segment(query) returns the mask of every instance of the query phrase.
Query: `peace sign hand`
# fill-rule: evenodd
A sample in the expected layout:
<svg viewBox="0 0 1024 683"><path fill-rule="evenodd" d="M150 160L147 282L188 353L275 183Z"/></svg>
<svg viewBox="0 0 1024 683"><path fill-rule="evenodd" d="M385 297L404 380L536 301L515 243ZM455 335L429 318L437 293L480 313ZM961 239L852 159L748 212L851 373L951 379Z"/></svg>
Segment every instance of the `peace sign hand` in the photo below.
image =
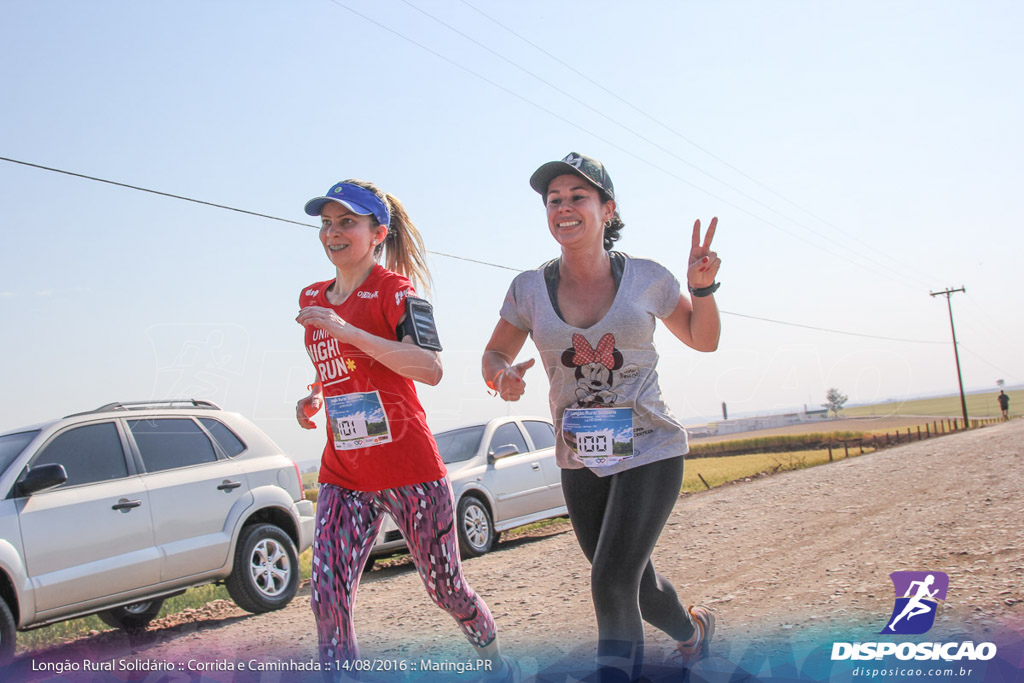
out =
<svg viewBox="0 0 1024 683"><path fill-rule="evenodd" d="M713 217L704 238L701 244L700 225L700 219L696 220L693 227L692 240L687 277L689 288L698 289L714 284L716 276L721 264L716 252L709 249L717 227L717 217Z"/></svg>

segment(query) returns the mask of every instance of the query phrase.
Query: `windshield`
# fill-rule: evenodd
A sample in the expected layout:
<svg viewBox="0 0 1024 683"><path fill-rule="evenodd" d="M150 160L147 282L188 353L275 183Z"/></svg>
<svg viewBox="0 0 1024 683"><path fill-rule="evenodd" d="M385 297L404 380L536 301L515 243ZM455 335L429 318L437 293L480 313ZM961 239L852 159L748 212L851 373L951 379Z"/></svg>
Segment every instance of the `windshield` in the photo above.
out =
<svg viewBox="0 0 1024 683"><path fill-rule="evenodd" d="M39 432L39 430L22 432L0 436L0 472L5 471L12 461L22 452L25 447Z"/></svg>
<svg viewBox="0 0 1024 683"><path fill-rule="evenodd" d="M450 464L465 461L477 454L484 431L484 426L475 426L441 433L434 436L444 464Z"/></svg>

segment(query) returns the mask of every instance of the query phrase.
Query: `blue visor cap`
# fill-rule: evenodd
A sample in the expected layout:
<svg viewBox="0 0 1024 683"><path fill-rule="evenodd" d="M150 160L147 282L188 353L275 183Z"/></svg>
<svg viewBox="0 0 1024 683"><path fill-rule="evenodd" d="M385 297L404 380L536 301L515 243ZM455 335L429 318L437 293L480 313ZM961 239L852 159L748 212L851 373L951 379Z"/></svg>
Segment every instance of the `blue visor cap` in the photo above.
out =
<svg viewBox="0 0 1024 683"><path fill-rule="evenodd" d="M328 202L336 202L343 205L353 212L359 215L373 215L380 225L389 226L390 220L389 210L384 202L373 192L355 184L340 182L329 189L325 196L317 197L310 200L305 204L305 212L312 216L320 216L324 205Z"/></svg>

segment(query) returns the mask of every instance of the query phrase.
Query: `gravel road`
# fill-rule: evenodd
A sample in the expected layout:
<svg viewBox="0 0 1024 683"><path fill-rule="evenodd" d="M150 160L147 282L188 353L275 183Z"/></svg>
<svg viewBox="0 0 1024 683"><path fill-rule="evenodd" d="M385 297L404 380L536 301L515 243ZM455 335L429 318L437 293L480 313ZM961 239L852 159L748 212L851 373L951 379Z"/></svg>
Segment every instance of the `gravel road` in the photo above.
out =
<svg viewBox="0 0 1024 683"><path fill-rule="evenodd" d="M1024 634L1024 495L1024 419L905 445L806 470L776 474L681 497L654 553L655 566L673 581L684 601L705 603L717 613L716 653L737 654L780 634L812 638L828 633L857 633L864 640L875 639L893 607L893 588L887 574L899 570L943 571L950 576L949 596L940 608L930 639L1006 631ZM317 680L309 674L257 670L266 663L296 670L316 659L316 639L307 586L286 610L254 617L227 603L154 623L146 633L130 638L118 632L106 632L43 651L24 654L14 665L12 680L50 680L58 663L78 668L80 680L153 680L266 681ZM590 657L596 630L589 591L589 568L567 523L534 535L503 542L487 555L464 562L467 578L493 609L503 647L531 672ZM356 618L362 653L391 667L427 659L449 663L470 661L473 653L450 618L430 603L416 573L407 565L377 569L366 576L360 590ZM648 661L657 667L673 645L662 633L648 628ZM86 663L111 662L116 672L85 675ZM181 670L157 675L149 669L165 665ZM402 674L385 674L382 680L402 680ZM452 672L451 680L472 680Z"/></svg>

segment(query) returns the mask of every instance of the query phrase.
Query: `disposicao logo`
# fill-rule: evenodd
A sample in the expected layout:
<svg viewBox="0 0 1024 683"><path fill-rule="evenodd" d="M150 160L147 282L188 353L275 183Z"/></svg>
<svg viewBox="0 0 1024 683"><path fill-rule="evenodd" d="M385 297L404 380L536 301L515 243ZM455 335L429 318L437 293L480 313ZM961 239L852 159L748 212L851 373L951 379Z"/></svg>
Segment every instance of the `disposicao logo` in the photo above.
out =
<svg viewBox="0 0 1024 683"><path fill-rule="evenodd" d="M892 614L881 634L890 634L913 635L924 634L932 628L935 619L938 603L945 600L949 586L949 577L944 573L935 571L929 572L899 571L890 574L896 597Z"/></svg>
<svg viewBox="0 0 1024 683"><path fill-rule="evenodd" d="M899 571L890 574L895 592L895 601L892 613L880 634L891 635L917 635L927 633L934 624L938 603L946 599L950 578L944 573L935 571L925 572ZM989 660L996 656L997 648L992 642L960 642L834 642L831 655L831 660L881 660L892 655L901 660L942 660L947 662L966 659L970 661Z"/></svg>

